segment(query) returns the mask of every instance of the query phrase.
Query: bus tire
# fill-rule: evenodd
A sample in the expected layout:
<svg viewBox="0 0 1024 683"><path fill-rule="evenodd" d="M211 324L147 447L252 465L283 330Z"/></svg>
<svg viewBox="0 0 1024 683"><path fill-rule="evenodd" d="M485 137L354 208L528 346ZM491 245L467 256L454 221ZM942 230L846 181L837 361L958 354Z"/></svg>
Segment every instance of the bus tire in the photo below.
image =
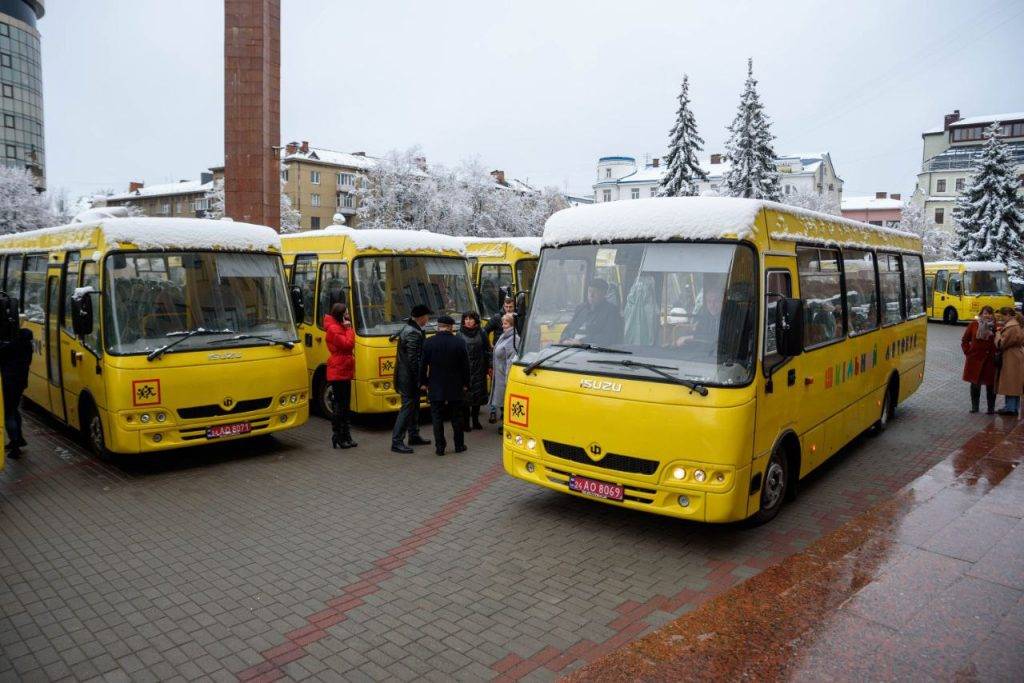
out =
<svg viewBox="0 0 1024 683"><path fill-rule="evenodd" d="M330 385L326 380L326 374L325 369L321 368L317 370L314 376L312 392L312 402L314 410L317 415L329 420L333 418L334 407L333 404L333 393Z"/></svg>
<svg viewBox="0 0 1024 683"><path fill-rule="evenodd" d="M881 409L878 420L875 422L871 431L873 435L878 435L882 433L887 429L888 425L896 417L896 407L898 399L898 385L896 379L894 378L890 380L883 397Z"/></svg>
<svg viewBox="0 0 1024 683"><path fill-rule="evenodd" d="M769 459L762 481L760 500L760 509L750 519L751 526L757 526L767 523L776 517L788 496L791 480L790 467L791 463L784 445L779 444L773 451Z"/></svg>
<svg viewBox="0 0 1024 683"><path fill-rule="evenodd" d="M83 437L93 455L102 460L109 462L114 461L114 454L106 447L104 431L101 417L97 409L91 400L87 400L82 407L80 423Z"/></svg>
<svg viewBox="0 0 1024 683"><path fill-rule="evenodd" d="M958 321L958 314L956 309L952 307L947 307L943 314L943 321L948 324L956 324Z"/></svg>

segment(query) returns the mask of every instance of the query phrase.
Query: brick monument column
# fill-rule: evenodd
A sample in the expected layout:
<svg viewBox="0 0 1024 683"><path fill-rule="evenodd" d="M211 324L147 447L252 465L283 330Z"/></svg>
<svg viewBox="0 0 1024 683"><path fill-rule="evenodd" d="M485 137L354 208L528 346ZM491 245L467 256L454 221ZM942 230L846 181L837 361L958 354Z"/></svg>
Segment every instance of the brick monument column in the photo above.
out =
<svg viewBox="0 0 1024 683"><path fill-rule="evenodd" d="M280 176L278 152L280 136L280 0L224 0L225 20L225 215L235 220L263 224L280 231Z"/></svg>

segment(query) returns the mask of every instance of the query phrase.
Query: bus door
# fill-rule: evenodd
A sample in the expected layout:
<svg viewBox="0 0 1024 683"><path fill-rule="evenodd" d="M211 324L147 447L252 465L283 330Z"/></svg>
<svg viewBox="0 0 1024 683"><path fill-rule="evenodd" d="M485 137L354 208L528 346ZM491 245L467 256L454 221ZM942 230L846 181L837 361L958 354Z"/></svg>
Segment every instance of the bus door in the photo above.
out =
<svg viewBox="0 0 1024 683"><path fill-rule="evenodd" d="M315 313L315 288L317 273L317 256L313 254L300 254L295 257L292 269L292 287L298 289L301 293L304 306L304 318L296 321L299 338L306 347L321 349L323 345L322 335L316 335L317 327L314 320ZM314 340L318 343L318 347L314 347Z"/></svg>
<svg viewBox="0 0 1024 683"><path fill-rule="evenodd" d="M803 356L784 358L778 353L775 341L775 313L777 304L783 297L793 297L795 276L793 257L765 255L764 310L765 309L761 375L758 379L757 403L754 442L754 455L769 453L781 434L790 429L797 431L796 416L800 415L800 404L804 389L801 368ZM770 377L766 377L766 370L771 372Z"/></svg>
<svg viewBox="0 0 1024 683"><path fill-rule="evenodd" d="M934 275L934 291L933 295L930 299L930 306L929 317L936 318L941 318L945 309L946 293L948 274L948 270L939 270Z"/></svg>
<svg viewBox="0 0 1024 683"><path fill-rule="evenodd" d="M59 330L60 290L61 275L55 273L48 275L46 283L46 301L44 335L44 354L46 358L46 374L48 381L48 395L50 411L59 419L66 422L66 412L63 397L61 370L61 347Z"/></svg>
<svg viewBox="0 0 1024 683"><path fill-rule="evenodd" d="M78 427L76 408L80 394L86 386L90 375L95 377L97 373L96 355L88 351L81 340L76 337L73 329L71 307L74 291L79 285L79 275L82 265L78 252L70 252L66 258L65 273L62 296L63 306L61 316L59 337L60 341L61 375L63 387L63 398L65 409L72 408L68 412L68 423ZM100 308L98 302L97 295L93 294L94 327L98 329ZM94 262L86 262L85 267L94 274L96 265Z"/></svg>

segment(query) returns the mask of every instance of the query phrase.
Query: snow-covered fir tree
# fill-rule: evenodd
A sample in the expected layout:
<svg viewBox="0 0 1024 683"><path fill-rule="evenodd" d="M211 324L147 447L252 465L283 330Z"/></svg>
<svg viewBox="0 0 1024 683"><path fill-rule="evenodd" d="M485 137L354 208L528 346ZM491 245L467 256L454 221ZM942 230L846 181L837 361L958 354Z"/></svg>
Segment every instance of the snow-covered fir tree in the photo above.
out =
<svg viewBox="0 0 1024 683"><path fill-rule="evenodd" d="M953 257L949 232L928 221L922 204L909 200L903 204L901 211L900 230L916 234L921 238L923 247L923 256L926 261L945 260Z"/></svg>
<svg viewBox="0 0 1024 683"><path fill-rule="evenodd" d="M775 154L772 145L773 136L770 130L770 122L765 112L756 88L757 82L752 73L752 59L748 59L748 74L735 119L728 128L730 136L726 144L726 159L731 164L724 179L729 196L780 201L781 189L779 175L775 165Z"/></svg>
<svg viewBox="0 0 1024 683"><path fill-rule="evenodd" d="M27 169L0 166L0 233L18 232L52 226L56 221L46 196L36 191L34 177Z"/></svg>
<svg viewBox="0 0 1024 683"><path fill-rule="evenodd" d="M956 224L954 253L959 260L980 260L1004 263L1011 278L1018 281L1024 280L1024 200L1019 193L1020 183L1015 174L1015 168L1003 142L998 137L1000 123L994 123L985 131L986 141L975 161L973 172L963 192L957 199L952 212Z"/></svg>
<svg viewBox="0 0 1024 683"><path fill-rule="evenodd" d="M298 232L300 228L301 212L293 207L290 197L285 193L283 183L282 184L280 195L280 232L284 234Z"/></svg>
<svg viewBox="0 0 1024 683"><path fill-rule="evenodd" d="M690 107L690 101L688 93L688 75L684 75L678 100L679 106L677 110L676 121L670 132L670 139L665 174L660 182L659 195L674 197L699 195L698 181L707 181L708 177L699 164L698 155L703 149L704 140L698 134L695 119Z"/></svg>

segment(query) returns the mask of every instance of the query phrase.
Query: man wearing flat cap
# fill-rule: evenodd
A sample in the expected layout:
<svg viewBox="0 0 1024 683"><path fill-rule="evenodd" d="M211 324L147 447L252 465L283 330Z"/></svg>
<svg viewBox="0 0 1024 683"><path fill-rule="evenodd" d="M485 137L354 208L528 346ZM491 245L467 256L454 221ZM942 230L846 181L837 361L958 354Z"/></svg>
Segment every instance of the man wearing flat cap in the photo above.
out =
<svg viewBox="0 0 1024 683"><path fill-rule="evenodd" d="M413 453L413 445L430 445L430 441L422 438L419 434L418 420L420 400L420 369L425 336L424 328L432 312L426 305L417 305L412 308L410 317L398 335L396 367L394 377L395 387L401 398L401 406L393 429L391 451L398 453ZM408 432L408 446L402 441Z"/></svg>
<svg viewBox="0 0 1024 683"><path fill-rule="evenodd" d="M465 417L463 413L463 404L470 380L470 365L467 345L463 338L453 335L455 320L443 314L437 320L437 334L424 343L422 361L420 365L420 389L427 393L430 406L436 456L443 456L447 444L444 433L444 422L446 415L451 421L454 434L455 453L465 452L464 431Z"/></svg>

